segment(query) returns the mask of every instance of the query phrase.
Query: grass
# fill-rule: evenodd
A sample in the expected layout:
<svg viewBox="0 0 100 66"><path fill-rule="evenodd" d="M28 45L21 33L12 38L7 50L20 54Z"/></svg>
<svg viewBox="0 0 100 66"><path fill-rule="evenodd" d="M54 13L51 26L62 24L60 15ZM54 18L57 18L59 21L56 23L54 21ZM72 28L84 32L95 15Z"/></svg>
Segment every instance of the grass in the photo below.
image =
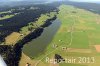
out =
<svg viewBox="0 0 100 66"><path fill-rule="evenodd" d="M73 38L72 41L73 39L72 44L70 47L75 48L89 48L89 42L87 34L84 32L74 32L73 34Z"/></svg>

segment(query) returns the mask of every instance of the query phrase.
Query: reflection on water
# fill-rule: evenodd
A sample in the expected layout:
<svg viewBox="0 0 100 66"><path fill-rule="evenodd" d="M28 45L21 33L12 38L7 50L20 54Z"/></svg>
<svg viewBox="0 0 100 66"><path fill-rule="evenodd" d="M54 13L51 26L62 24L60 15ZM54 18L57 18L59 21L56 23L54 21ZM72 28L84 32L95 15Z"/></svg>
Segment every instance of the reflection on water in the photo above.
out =
<svg viewBox="0 0 100 66"><path fill-rule="evenodd" d="M52 24L48 27L45 28L41 36L33 40L27 44L23 47L23 52L30 57L34 57L38 55L38 54L43 52L48 45L48 43L49 45L52 40L54 36L60 27L61 23L57 18L53 23L52 21Z"/></svg>

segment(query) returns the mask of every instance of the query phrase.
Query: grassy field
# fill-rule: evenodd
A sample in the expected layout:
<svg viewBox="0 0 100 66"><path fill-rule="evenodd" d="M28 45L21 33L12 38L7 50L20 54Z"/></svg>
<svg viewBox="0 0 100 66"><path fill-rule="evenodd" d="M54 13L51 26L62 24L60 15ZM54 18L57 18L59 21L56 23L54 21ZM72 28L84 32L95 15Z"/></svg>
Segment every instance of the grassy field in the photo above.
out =
<svg viewBox="0 0 100 66"><path fill-rule="evenodd" d="M73 33L73 37L72 41L73 39L72 43L71 48L89 48L89 43L87 34L84 32L75 32ZM79 40L79 38L80 38L80 39Z"/></svg>
<svg viewBox="0 0 100 66"><path fill-rule="evenodd" d="M99 55L95 49L94 45L96 45L100 44L100 29L99 31L100 27L100 15L92 13L92 12L87 11L83 9L79 9L72 6L64 5L62 5L59 7L60 11L58 15L58 17L62 24L59 30L48 47L46 48L45 53L44 53L35 59L39 60L38 62L33 65L35 66L39 66L43 65L50 66L50 64L47 65L46 61L45 63L45 58L48 57L52 58L56 54L58 54L65 58L66 56L67 58L74 57L94 57L95 59L95 63L91 64L92 63L85 64L81 63L81 64L74 63L76 64L60 64L56 66L99 66L98 65L98 64L100 65L98 62L100 57L100 56L97 55ZM62 50L62 47L67 47L67 49L66 50ZM73 50L68 49L70 48L75 49L74 52L69 52ZM55 44L58 46L55 48L53 48L54 43ZM89 50L91 51L88 53L84 51ZM76 52L79 51L81 52ZM53 65L55 66L57 65ZM76 50L77 49L79 50Z"/></svg>

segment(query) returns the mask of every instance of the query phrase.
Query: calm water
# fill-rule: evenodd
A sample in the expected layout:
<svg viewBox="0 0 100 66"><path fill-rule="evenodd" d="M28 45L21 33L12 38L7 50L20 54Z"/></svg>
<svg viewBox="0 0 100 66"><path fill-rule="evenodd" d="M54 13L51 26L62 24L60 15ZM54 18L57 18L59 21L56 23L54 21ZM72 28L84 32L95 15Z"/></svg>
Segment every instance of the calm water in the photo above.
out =
<svg viewBox="0 0 100 66"><path fill-rule="evenodd" d="M48 43L49 45L57 31L59 30L61 23L57 18L53 23L52 21L52 24L48 27L45 28L41 36L33 40L27 44L23 47L23 52L30 57L34 57L38 55L40 53L44 52L44 51L48 45Z"/></svg>

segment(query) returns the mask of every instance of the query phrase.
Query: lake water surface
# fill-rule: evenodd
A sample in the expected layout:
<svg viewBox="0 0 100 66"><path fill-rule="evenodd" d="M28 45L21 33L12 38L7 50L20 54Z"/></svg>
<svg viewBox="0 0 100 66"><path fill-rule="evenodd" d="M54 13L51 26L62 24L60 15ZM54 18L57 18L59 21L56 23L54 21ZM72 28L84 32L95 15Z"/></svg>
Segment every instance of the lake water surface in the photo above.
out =
<svg viewBox="0 0 100 66"><path fill-rule="evenodd" d="M26 55L30 57L34 57L38 55L40 53L44 52L44 51L48 45L48 43L49 45L52 40L54 36L59 29L61 25L61 22L57 19L54 21L53 21L51 25L45 28L42 34L40 35L42 36L37 37L39 38L34 39L23 47L23 51Z"/></svg>

